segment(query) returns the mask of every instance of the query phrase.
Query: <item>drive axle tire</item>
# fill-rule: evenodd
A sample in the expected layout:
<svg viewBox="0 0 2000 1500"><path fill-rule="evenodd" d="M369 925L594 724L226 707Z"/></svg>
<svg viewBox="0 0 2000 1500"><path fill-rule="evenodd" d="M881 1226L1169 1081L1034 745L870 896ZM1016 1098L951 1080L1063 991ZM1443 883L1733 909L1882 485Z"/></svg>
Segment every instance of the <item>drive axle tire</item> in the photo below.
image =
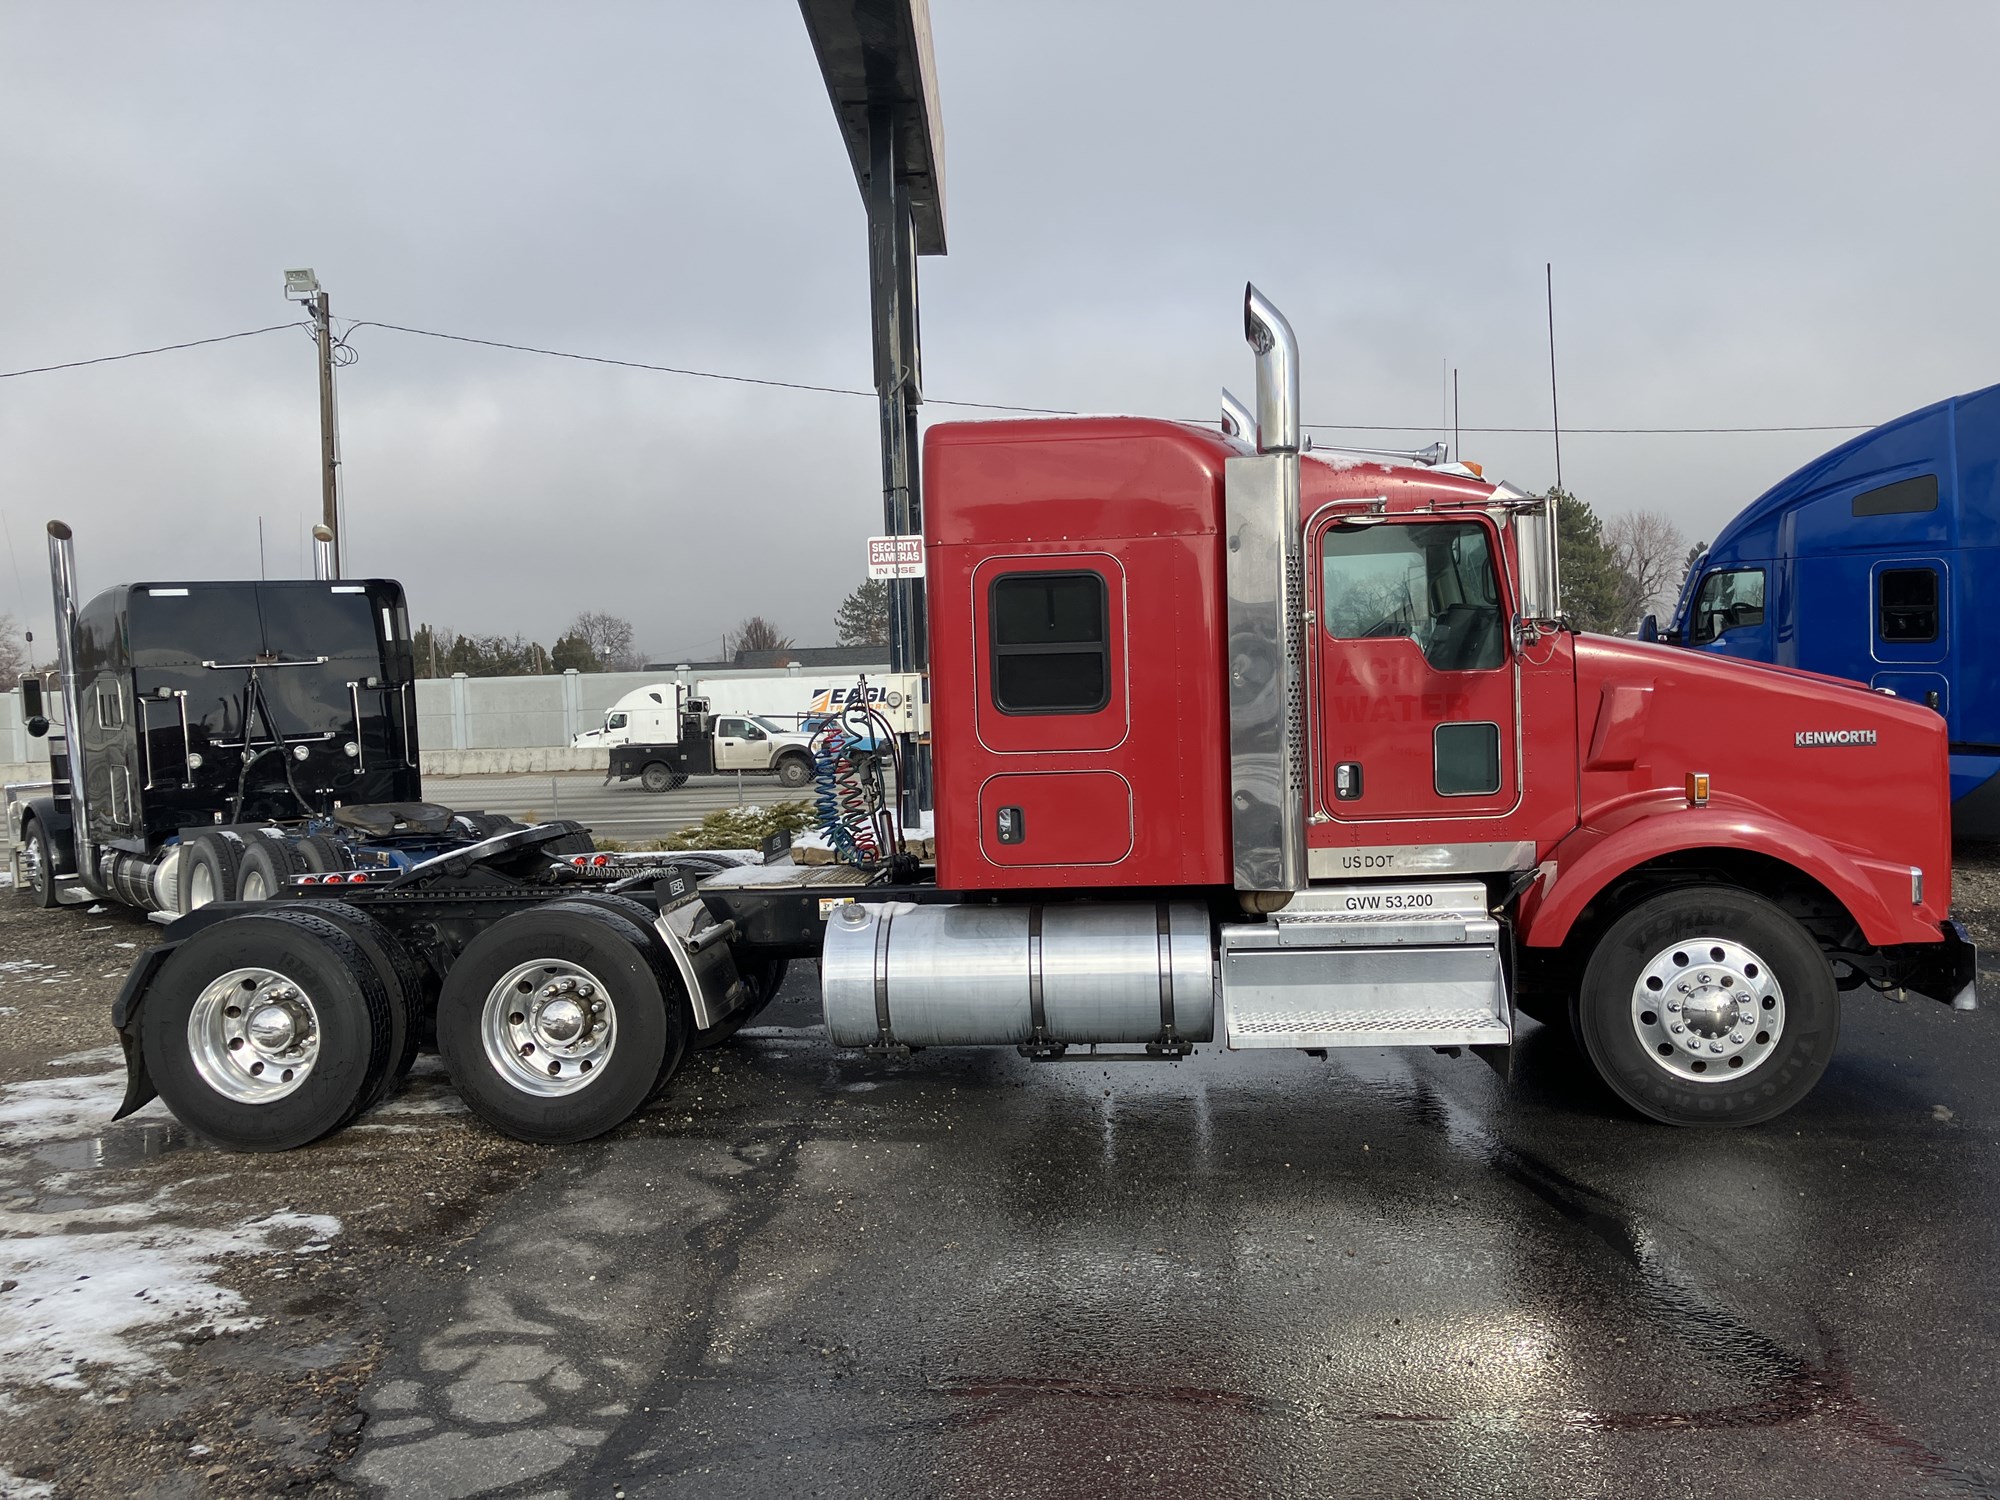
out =
<svg viewBox="0 0 2000 1500"><path fill-rule="evenodd" d="M293 874L307 873L308 865L303 855L289 840L260 835L248 841L237 870L237 900L262 902L274 899Z"/></svg>
<svg viewBox="0 0 2000 1500"><path fill-rule="evenodd" d="M1839 1036L1840 1002L1831 967L1808 932L1774 903L1741 889L1705 885L1670 891L1643 901L1609 927L1590 958L1575 1006L1575 1031L1606 1084L1635 1110L1663 1123L1688 1126L1738 1126L1768 1121L1794 1106L1814 1087L1830 1062Z"/></svg>
<svg viewBox="0 0 2000 1500"><path fill-rule="evenodd" d="M438 1048L467 1107L492 1127L519 1140L556 1145L590 1139L618 1126L640 1107L687 1043L685 1008L669 1002L675 980L654 936L618 912L587 904L553 903L506 917L469 943L447 975L437 1005Z"/></svg>
<svg viewBox="0 0 2000 1500"><path fill-rule="evenodd" d="M324 835L303 836L298 842L297 848L309 873L324 874L348 870L354 866L346 845L338 840Z"/></svg>
<svg viewBox="0 0 2000 1500"><path fill-rule="evenodd" d="M29 821L23 856L29 893L37 906L45 910L58 906L56 873L52 846L41 819Z"/></svg>
<svg viewBox="0 0 2000 1500"><path fill-rule="evenodd" d="M740 967L741 976L752 992L753 997L748 1003L726 1016L716 1025L696 1033L693 1042L694 1049L701 1050L726 1043L767 1007L782 986L788 967L788 960L774 959Z"/></svg>
<svg viewBox="0 0 2000 1500"><path fill-rule="evenodd" d="M392 1096L408 1077L419 1051L436 1000L429 973L386 926L360 907L344 902L315 899L303 908L340 926L369 957L389 996L391 1037L387 1064L377 1087L361 1107L364 1112Z"/></svg>
<svg viewBox="0 0 2000 1500"><path fill-rule="evenodd" d="M778 782L786 788L802 788L813 781L813 764L809 757L789 755L780 760L776 769Z"/></svg>
<svg viewBox="0 0 2000 1500"><path fill-rule="evenodd" d="M643 789L650 793L663 793L673 788L677 783L673 769L664 762L653 761L646 764L640 774L640 782ZM685 777L679 779L684 781Z"/></svg>
<svg viewBox="0 0 2000 1500"><path fill-rule="evenodd" d="M391 999L367 954L339 925L305 911L268 908L219 921L185 941L165 961L139 1012L140 1043L147 1071L164 1102L191 1131L228 1150L277 1151L305 1145L343 1126L373 1097L391 1056Z"/></svg>
<svg viewBox="0 0 2000 1500"><path fill-rule="evenodd" d="M235 901L242 851L238 842L221 832L202 832L187 840L181 866L180 904L183 915L216 901Z"/></svg>

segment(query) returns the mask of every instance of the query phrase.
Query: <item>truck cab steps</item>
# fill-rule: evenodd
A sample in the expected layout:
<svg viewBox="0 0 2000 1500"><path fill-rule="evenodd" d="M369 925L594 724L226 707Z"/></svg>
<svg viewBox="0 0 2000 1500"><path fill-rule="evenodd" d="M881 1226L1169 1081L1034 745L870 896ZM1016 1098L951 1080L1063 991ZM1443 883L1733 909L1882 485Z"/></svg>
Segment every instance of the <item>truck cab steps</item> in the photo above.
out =
<svg viewBox="0 0 2000 1500"><path fill-rule="evenodd" d="M1231 1049L1507 1045L1511 1040L1511 1018L1499 946L1499 923L1489 914L1483 884L1467 882L1448 884L1320 887L1300 894L1268 922L1223 925L1221 973L1226 1042Z"/></svg>

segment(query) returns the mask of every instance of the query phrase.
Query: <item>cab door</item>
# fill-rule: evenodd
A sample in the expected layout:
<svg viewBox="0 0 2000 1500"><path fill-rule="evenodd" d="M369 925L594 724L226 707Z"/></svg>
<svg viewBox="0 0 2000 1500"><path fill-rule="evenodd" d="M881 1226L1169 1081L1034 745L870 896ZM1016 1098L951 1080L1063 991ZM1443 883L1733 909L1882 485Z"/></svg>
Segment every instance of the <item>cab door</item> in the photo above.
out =
<svg viewBox="0 0 2000 1500"><path fill-rule="evenodd" d="M714 731L715 739L715 766L718 771L751 770L769 769L769 752L768 737L761 727L744 717L724 716L716 720Z"/></svg>
<svg viewBox="0 0 2000 1500"><path fill-rule="evenodd" d="M1313 605L1308 668L1315 693L1310 721L1316 821L1350 825L1347 844L1477 840L1466 821L1501 819L1520 801L1519 680L1509 641L1509 610L1496 564L1498 536L1486 515L1439 518L1432 513L1408 518L1335 517L1321 523L1308 536Z"/></svg>

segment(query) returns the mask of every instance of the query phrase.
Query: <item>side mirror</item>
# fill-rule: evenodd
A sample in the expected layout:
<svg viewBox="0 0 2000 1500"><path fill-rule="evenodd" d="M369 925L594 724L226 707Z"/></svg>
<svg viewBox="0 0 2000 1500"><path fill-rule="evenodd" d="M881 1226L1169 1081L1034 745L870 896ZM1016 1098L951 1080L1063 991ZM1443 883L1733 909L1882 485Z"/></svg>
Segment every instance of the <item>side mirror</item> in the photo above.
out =
<svg viewBox="0 0 2000 1500"><path fill-rule="evenodd" d="M1657 617L1654 613L1648 613L1640 620L1637 631L1637 639L1643 642L1657 642L1660 638Z"/></svg>

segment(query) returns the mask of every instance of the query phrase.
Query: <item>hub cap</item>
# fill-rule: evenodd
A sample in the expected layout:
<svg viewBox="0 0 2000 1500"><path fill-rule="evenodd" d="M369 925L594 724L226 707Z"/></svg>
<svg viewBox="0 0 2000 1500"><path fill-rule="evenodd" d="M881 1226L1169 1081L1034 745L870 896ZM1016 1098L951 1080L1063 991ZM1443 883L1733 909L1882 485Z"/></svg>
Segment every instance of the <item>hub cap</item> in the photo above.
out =
<svg viewBox="0 0 2000 1500"><path fill-rule="evenodd" d="M1643 968L1634 988L1631 1012L1635 1034L1655 1064L1685 1081L1719 1084L1754 1070L1769 1058L1782 1034L1785 1020L1784 996L1775 976L1759 955L1740 944L1723 938L1692 936L1662 951Z"/></svg>
<svg viewBox="0 0 2000 1500"><path fill-rule="evenodd" d="M197 997L188 1020L189 1053L200 1077L212 1090L237 1103L269 1104L292 1093L310 1076L321 1044L317 1011L309 995L291 979L271 969L246 968L229 971L210 982Z"/></svg>
<svg viewBox="0 0 2000 1500"><path fill-rule="evenodd" d="M602 1073L616 1043L616 1007L610 992L594 974L568 962L549 960L517 966L491 989L482 1017L482 1040L488 1061L504 1081L523 1092L544 1097L568 1095L588 1086Z"/></svg>

